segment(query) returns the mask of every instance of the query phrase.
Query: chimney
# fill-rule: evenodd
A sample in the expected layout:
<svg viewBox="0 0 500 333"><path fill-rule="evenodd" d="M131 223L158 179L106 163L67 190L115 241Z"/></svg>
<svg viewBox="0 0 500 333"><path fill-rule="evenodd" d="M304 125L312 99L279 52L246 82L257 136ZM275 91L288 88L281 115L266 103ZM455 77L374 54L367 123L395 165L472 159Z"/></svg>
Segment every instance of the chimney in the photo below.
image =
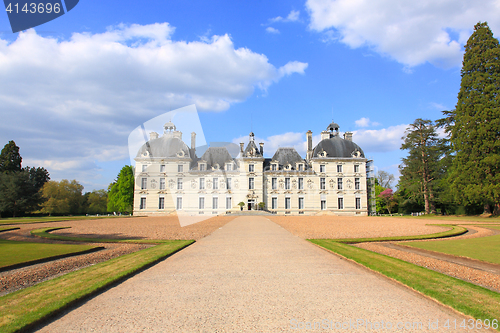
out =
<svg viewBox="0 0 500 333"><path fill-rule="evenodd" d="M348 141L352 141L352 137L353 133L351 132L346 132L344 135L344 139Z"/></svg>
<svg viewBox="0 0 500 333"><path fill-rule="evenodd" d="M195 151L196 145L196 134L197 133L193 132L191 134L191 150Z"/></svg>
<svg viewBox="0 0 500 333"><path fill-rule="evenodd" d="M244 149L244 143L240 143L240 149L241 157L243 157Z"/></svg>
<svg viewBox="0 0 500 333"><path fill-rule="evenodd" d="M263 157L263 149L264 143L259 143L260 147L260 153Z"/></svg>
<svg viewBox="0 0 500 333"><path fill-rule="evenodd" d="M312 158L312 131L310 130L306 133L307 139L307 152L306 159L308 160Z"/></svg>
<svg viewBox="0 0 500 333"><path fill-rule="evenodd" d="M322 131L321 134L321 140L329 139L331 138L330 135L331 133L328 131Z"/></svg>
<svg viewBox="0 0 500 333"><path fill-rule="evenodd" d="M155 132L150 132L150 141L158 138L159 136L159 134Z"/></svg>

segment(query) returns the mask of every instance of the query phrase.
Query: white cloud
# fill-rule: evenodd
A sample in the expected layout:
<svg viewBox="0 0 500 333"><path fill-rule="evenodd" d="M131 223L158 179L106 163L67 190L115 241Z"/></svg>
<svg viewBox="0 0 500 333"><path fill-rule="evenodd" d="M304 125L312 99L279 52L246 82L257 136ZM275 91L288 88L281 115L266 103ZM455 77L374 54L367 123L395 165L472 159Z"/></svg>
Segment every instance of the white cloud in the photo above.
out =
<svg viewBox="0 0 500 333"><path fill-rule="evenodd" d="M303 74L305 73L305 69L308 67L308 63L304 63L296 61L293 61L289 62L285 65L279 68L279 76L280 78L284 76L290 75L296 73Z"/></svg>
<svg viewBox="0 0 500 333"><path fill-rule="evenodd" d="M387 128L375 130L361 130L353 131L353 141L355 142L364 150L365 154L369 152L383 152L396 151L400 149L402 142L402 138L406 129L409 125L405 124L400 124L402 125L391 126Z"/></svg>
<svg viewBox="0 0 500 333"><path fill-rule="evenodd" d="M126 139L131 130L146 120L171 109L193 104L201 111L225 111L233 104L244 101L258 89L265 91L270 85L279 81L283 76L298 73L303 74L307 64L292 61L281 67L274 67L265 55L254 52L247 48L236 48L228 35L216 36L200 41L176 41L171 38L175 29L167 23L146 25L120 25L110 28L104 33L74 33L68 41L38 35L34 30L22 33L12 42L0 39L0 102L2 106L2 120L0 124L0 142L7 142L13 138L23 150L23 155L35 161L45 162L51 172L70 170L74 161L95 170L89 163L125 159L127 155Z"/></svg>
<svg viewBox="0 0 500 333"><path fill-rule="evenodd" d="M279 30L272 27L267 27L266 30L269 33L275 34L279 34L280 32Z"/></svg>
<svg viewBox="0 0 500 333"><path fill-rule="evenodd" d="M355 121L355 125L358 127L363 127L376 126L380 125L379 123L370 121L370 119L365 117L363 117Z"/></svg>
<svg viewBox="0 0 500 333"><path fill-rule="evenodd" d="M270 24L271 23L280 22L295 22L299 20L300 12L301 11L292 10L288 15L286 18L284 18L280 16L278 16L274 18L269 19Z"/></svg>
<svg viewBox="0 0 500 333"><path fill-rule="evenodd" d="M430 105L431 107L440 111L447 110L449 109L443 104L439 103L431 102Z"/></svg>
<svg viewBox="0 0 500 333"><path fill-rule="evenodd" d="M428 62L440 67L446 68L460 66L462 58L462 47L471 33L475 24L479 21L488 21L491 29L499 34L500 28L500 6L498 0L432 0L410 1L390 0L382 1L360 0L308 0L306 6L311 17L310 28L316 31L327 33L328 39L339 40L352 48L368 46L380 54L388 56L405 65L405 71L411 71L411 67Z"/></svg>

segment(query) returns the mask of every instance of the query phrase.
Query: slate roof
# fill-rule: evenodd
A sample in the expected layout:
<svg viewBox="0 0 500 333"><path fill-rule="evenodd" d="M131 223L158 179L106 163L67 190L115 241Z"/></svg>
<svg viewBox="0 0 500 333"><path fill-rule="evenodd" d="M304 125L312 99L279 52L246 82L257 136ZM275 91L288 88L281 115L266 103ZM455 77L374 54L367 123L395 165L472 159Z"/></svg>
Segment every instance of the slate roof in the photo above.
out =
<svg viewBox="0 0 500 333"><path fill-rule="evenodd" d="M225 163L233 161L233 159L228 151L227 147L209 147L201 157L200 159L207 162L207 169L209 170L218 163L219 168L224 169Z"/></svg>
<svg viewBox="0 0 500 333"><path fill-rule="evenodd" d="M280 167L285 166L289 164L291 164L293 170L295 170L297 161L298 162L304 162L305 165L305 163L304 159L299 155L295 148L288 148L280 147L275 153L272 158L271 160L274 161L278 161L280 166Z"/></svg>
<svg viewBox="0 0 500 333"><path fill-rule="evenodd" d="M159 138L151 140L145 143L139 150L136 157L144 157L143 153L147 151L149 152L148 158L178 158L177 153L181 151L183 152L185 157L190 157L190 150L184 142L178 138L167 135L165 135Z"/></svg>
<svg viewBox="0 0 500 333"><path fill-rule="evenodd" d="M359 150L360 154L360 159L365 157L363 150L355 143L351 141L343 139L338 136L334 137L329 139L325 139L319 142L317 146L313 149L313 158L320 157L322 156L318 155L323 151L327 152L327 157L339 157L348 158L353 157L353 153Z"/></svg>

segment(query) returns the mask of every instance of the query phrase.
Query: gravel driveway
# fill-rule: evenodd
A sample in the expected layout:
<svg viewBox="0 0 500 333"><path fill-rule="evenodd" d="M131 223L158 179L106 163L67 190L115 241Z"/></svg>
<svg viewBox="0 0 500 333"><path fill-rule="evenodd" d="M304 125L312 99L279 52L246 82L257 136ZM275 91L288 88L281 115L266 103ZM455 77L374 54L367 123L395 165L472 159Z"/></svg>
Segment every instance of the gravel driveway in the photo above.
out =
<svg viewBox="0 0 500 333"><path fill-rule="evenodd" d="M250 332L307 331L308 325L316 331L326 328L338 327L337 331L351 331L362 332L387 330L390 324L393 331L424 332L438 332L447 331L441 326L448 320L459 323L466 318L400 285L330 253L292 234L266 218L248 216L235 219L193 245L89 301L41 329L40 332Z"/></svg>

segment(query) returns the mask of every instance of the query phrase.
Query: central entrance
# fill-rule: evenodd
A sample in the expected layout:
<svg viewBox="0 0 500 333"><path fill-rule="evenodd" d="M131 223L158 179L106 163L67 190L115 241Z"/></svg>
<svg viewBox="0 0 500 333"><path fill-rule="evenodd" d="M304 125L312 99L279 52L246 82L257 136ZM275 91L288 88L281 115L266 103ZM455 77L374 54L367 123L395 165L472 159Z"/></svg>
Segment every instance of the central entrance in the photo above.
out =
<svg viewBox="0 0 500 333"><path fill-rule="evenodd" d="M248 210L250 210L254 209L255 201L256 200L250 199L248 201Z"/></svg>

